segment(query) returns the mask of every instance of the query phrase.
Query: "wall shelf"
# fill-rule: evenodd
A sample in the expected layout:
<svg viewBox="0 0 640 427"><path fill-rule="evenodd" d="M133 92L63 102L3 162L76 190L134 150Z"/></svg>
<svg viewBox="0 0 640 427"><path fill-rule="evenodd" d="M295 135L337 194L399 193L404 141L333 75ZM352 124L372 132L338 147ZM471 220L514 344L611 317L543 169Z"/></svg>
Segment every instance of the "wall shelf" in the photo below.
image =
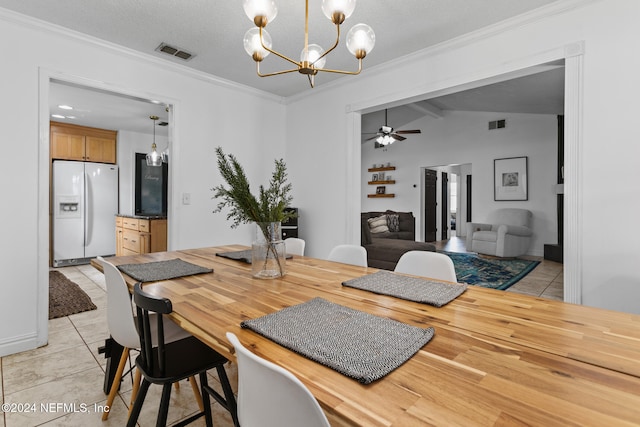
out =
<svg viewBox="0 0 640 427"><path fill-rule="evenodd" d="M396 170L396 167L394 166L389 166L387 167L382 167L370 168L369 167L368 172L385 171Z"/></svg>
<svg viewBox="0 0 640 427"><path fill-rule="evenodd" d="M378 174L374 173L372 177L374 180L368 181L368 185L379 185L375 194L368 194L367 197L370 198L392 198L396 195L392 193L386 193L386 187L383 185L391 185L396 183L396 181L391 179L385 179L386 174L382 173ZM369 168L367 172L375 172L392 171L396 170L396 166L392 166L388 165L390 166L385 166ZM391 178L390 174L388 178Z"/></svg>

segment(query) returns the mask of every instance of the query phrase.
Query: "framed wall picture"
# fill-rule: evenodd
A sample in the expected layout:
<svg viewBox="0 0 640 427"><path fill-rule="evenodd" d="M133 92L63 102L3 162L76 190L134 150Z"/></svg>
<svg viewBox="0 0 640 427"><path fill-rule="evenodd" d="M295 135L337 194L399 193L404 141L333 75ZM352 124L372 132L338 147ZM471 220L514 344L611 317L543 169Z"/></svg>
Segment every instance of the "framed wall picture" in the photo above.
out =
<svg viewBox="0 0 640 427"><path fill-rule="evenodd" d="M524 201L528 200L528 196L527 157L516 157L512 158L494 159L494 201Z"/></svg>
<svg viewBox="0 0 640 427"><path fill-rule="evenodd" d="M379 172L378 175L378 180L381 181L385 181L385 172Z"/></svg>
<svg viewBox="0 0 640 427"><path fill-rule="evenodd" d="M379 174L376 173L372 174L372 181L378 181L378 175Z"/></svg>
<svg viewBox="0 0 640 427"><path fill-rule="evenodd" d="M386 187L384 186L378 186L376 189L376 194L385 194L386 190Z"/></svg>

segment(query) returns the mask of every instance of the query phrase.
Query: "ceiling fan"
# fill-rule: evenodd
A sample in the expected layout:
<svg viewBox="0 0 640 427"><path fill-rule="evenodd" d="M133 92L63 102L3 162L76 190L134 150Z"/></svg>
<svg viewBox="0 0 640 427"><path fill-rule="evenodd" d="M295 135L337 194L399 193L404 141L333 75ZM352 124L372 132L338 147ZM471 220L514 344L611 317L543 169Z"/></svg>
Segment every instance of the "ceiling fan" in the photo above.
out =
<svg viewBox="0 0 640 427"><path fill-rule="evenodd" d="M364 140L367 141L375 139L379 145L384 146L391 144L397 141L402 141L406 139L402 134L418 134L422 131L418 129L410 130L400 130L394 131L393 127L388 126L387 117L387 109L385 109L385 123L378 131L374 136Z"/></svg>

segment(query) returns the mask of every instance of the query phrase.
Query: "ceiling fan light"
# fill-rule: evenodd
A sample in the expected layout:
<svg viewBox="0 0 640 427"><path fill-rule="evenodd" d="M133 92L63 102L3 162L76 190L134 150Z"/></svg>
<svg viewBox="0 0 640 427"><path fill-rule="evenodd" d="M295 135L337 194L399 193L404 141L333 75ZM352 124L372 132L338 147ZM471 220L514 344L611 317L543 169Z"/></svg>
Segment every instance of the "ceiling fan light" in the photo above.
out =
<svg viewBox="0 0 640 427"><path fill-rule="evenodd" d="M273 21L277 15L277 8L274 0L243 0L243 6L244 10L249 19L258 26L266 26L268 23ZM255 21L257 17L262 17L266 18L262 25Z"/></svg>
<svg viewBox="0 0 640 427"><path fill-rule="evenodd" d="M326 17L336 24L340 25L343 21L351 16L355 8L356 4L356 0L323 0L322 5L322 10ZM340 22L336 22L336 16L341 16Z"/></svg>
<svg viewBox="0 0 640 427"><path fill-rule="evenodd" d="M301 62L307 62L311 65L316 69L324 68L326 61L326 57L319 59L324 53L324 49L320 46L316 44L312 44L302 50L300 57Z"/></svg>
<svg viewBox="0 0 640 427"><path fill-rule="evenodd" d="M347 35L346 42L346 46L349 51L350 52L359 59L363 58L366 54L370 53L375 45L375 34L372 28L366 24L360 23L350 29Z"/></svg>
<svg viewBox="0 0 640 427"><path fill-rule="evenodd" d="M384 146L392 144L396 140L390 135L380 135L377 139L376 137L376 141L379 144Z"/></svg>
<svg viewBox="0 0 640 427"><path fill-rule="evenodd" d="M270 52L262 47L260 36L260 29L256 27L250 29L245 33L244 40L244 48L248 55L258 62L268 56ZM262 29L262 41L267 48L271 49L272 45L272 40L268 32L264 29Z"/></svg>

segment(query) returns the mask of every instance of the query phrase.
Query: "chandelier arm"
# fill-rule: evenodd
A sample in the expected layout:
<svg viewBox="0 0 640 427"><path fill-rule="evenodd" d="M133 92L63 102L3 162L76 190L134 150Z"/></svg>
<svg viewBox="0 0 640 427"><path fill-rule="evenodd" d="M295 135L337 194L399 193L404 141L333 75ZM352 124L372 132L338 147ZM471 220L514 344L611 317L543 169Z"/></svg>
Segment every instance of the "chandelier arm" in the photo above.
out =
<svg viewBox="0 0 640 427"><path fill-rule="evenodd" d="M313 65L318 61L323 58L337 47L339 43L340 39L340 24L336 24L337 30L337 35L336 40L333 46L326 51L319 57L313 62L309 65Z"/></svg>
<svg viewBox="0 0 640 427"><path fill-rule="evenodd" d="M267 77L272 76L289 73L293 72L298 71L298 68L269 73L263 74L260 71L259 66L260 62L256 62L256 71L258 76L261 77Z"/></svg>
<svg viewBox="0 0 640 427"><path fill-rule="evenodd" d="M362 70L362 59L358 59L358 70L356 71L347 71L330 69L320 68L316 68L315 70L319 72L326 72L342 74L353 75L359 75Z"/></svg>
<svg viewBox="0 0 640 427"><path fill-rule="evenodd" d="M308 80L311 87L312 88L314 88L314 75L308 74L307 73Z"/></svg>
<svg viewBox="0 0 640 427"><path fill-rule="evenodd" d="M260 31L259 33L260 37L260 41L263 48L269 52L281 58L294 64L298 67L301 67L301 63L294 60L280 53L269 48L264 44L262 34L262 27L260 27Z"/></svg>

